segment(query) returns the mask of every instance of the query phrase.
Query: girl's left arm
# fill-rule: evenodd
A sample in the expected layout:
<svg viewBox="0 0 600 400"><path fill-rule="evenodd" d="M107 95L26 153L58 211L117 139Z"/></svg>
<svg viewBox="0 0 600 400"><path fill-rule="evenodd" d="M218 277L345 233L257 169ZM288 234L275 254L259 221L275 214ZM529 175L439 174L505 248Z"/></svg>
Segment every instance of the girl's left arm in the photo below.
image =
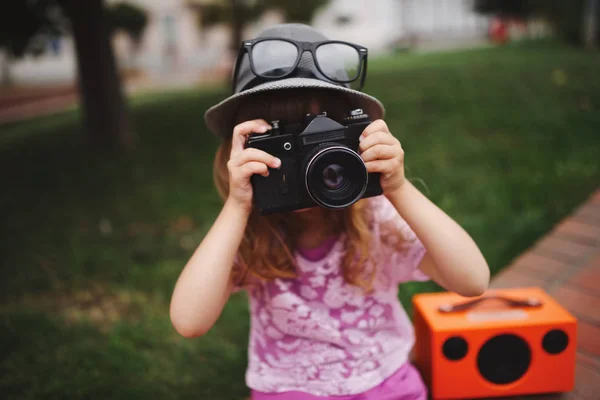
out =
<svg viewBox="0 0 600 400"><path fill-rule="evenodd" d="M400 215L409 225L424 245L427 251L418 268L445 289L464 296L477 296L483 294L488 287L490 275L489 267L478 247L472 239L457 223L413 186L404 176L404 152L398 139L391 134L386 123L381 119L373 122L363 132L360 139L360 152L369 172L381 172L381 184L384 194L388 198Z"/></svg>
<svg viewBox="0 0 600 400"><path fill-rule="evenodd" d="M419 269L429 276L438 284L448 290L464 296L477 296L483 294L487 289L490 277L489 267L479 248L467 232L449 216L432 202L406 179L400 187L386 195L402 217L410 226L428 251L419 264Z"/></svg>

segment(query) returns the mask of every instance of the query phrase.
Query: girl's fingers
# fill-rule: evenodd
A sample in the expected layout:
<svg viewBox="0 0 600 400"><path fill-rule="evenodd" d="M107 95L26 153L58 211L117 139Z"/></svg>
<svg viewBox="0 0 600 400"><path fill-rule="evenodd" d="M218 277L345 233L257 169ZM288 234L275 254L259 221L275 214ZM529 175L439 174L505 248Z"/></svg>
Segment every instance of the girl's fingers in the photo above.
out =
<svg viewBox="0 0 600 400"><path fill-rule="evenodd" d="M388 169L389 169L387 165L385 165L389 163L388 160L374 160L365 163L368 173L380 173L384 174L389 172Z"/></svg>
<svg viewBox="0 0 600 400"><path fill-rule="evenodd" d="M255 161L250 161L241 166L241 171L244 178L247 178L254 174L258 174L267 177L269 174L268 166L263 163Z"/></svg>
<svg viewBox="0 0 600 400"><path fill-rule="evenodd" d="M254 148L246 148L241 152L230 160L231 167L239 167L246 163L253 161L257 161L267 165L273 168L279 168L282 162L277 158L261 150Z"/></svg>
<svg viewBox="0 0 600 400"><path fill-rule="evenodd" d="M373 160L365 163L368 172L377 172L381 173L385 175L390 175L402 170L403 166L403 162L399 158L395 157L394 158L381 160Z"/></svg>
<svg viewBox="0 0 600 400"><path fill-rule="evenodd" d="M379 119L374 121L366 127L362 134L361 133L361 138L363 139L371 135L376 132L380 131L389 132L389 130L387 124L381 119Z"/></svg>
<svg viewBox="0 0 600 400"><path fill-rule="evenodd" d="M234 157L244 150L244 146L246 141L247 136L253 133L264 133L272 127L263 119L255 119L257 120L246 121L239 124L234 128L232 136L232 144L230 158Z"/></svg>
<svg viewBox="0 0 600 400"><path fill-rule="evenodd" d="M361 158L362 158L364 162L367 162L375 160L390 159L395 157L398 155L395 147L385 144L377 144L371 147L361 154Z"/></svg>
<svg viewBox="0 0 600 400"><path fill-rule="evenodd" d="M254 174L265 176L265 177L269 175L269 171L267 165L263 163L255 161L251 161L232 171L231 179L233 183L242 184L247 183L250 177Z"/></svg>
<svg viewBox="0 0 600 400"><path fill-rule="evenodd" d="M359 151L364 152L373 146L378 144L382 144L393 145L397 140L395 137L388 133L383 131L378 131L371 134L359 142Z"/></svg>
<svg viewBox="0 0 600 400"><path fill-rule="evenodd" d="M388 171L383 170L385 169L385 164L387 160L373 160L375 161L370 161L365 163L365 164L367 168L367 172L371 173L372 172L378 172L383 173Z"/></svg>

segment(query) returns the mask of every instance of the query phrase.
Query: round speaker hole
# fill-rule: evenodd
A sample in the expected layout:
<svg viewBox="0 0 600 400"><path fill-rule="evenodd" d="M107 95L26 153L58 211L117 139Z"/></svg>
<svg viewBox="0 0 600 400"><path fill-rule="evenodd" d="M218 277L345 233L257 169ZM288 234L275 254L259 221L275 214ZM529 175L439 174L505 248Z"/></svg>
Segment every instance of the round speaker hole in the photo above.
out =
<svg viewBox="0 0 600 400"><path fill-rule="evenodd" d="M558 354L564 351L568 345L569 339L566 333L562 330L558 329L553 329L555 330L551 330L544 335L542 342L542 346L545 351L550 354Z"/></svg>
<svg viewBox="0 0 600 400"><path fill-rule="evenodd" d="M519 336L512 334L502 334L490 338L481 348L477 357L477 365L480 373L485 379L494 384L503 385L514 382L521 378L529 369L531 362L531 349L527 342Z"/></svg>
<svg viewBox="0 0 600 400"><path fill-rule="evenodd" d="M449 338L444 341L442 350L445 357L450 360L454 361L459 360L465 357L468 351L468 344L464 338L458 336L454 336Z"/></svg>

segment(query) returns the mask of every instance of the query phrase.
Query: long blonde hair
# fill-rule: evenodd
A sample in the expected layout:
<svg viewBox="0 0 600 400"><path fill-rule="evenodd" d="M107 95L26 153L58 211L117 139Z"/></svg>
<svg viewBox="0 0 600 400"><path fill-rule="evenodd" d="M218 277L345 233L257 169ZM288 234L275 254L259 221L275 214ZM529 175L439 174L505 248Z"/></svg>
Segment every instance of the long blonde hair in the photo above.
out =
<svg viewBox="0 0 600 400"><path fill-rule="evenodd" d="M239 263L234 267L232 279L239 284L245 284L250 277L268 280L276 278L293 278L297 276L293 256L296 246L296 240L299 234L297 230L300 219L295 213L283 213L265 216L260 216L257 211L252 210L238 253ZM326 111L329 117L339 121L353 106L345 97L326 91L321 92L313 90L291 89L274 92L257 93L239 107L234 119L235 123L261 118L269 121L277 119L295 122L314 109L315 105ZM342 210L326 210L328 223L335 227L338 234L344 233L345 254L342 260L342 273L345 281L370 290L374 276L374 269L369 267L370 230L368 224L370 211L363 199ZM231 138L222 142L217 151L213 166L213 179L219 194L224 201L227 197L229 192L229 175L227 167L231 149Z"/></svg>

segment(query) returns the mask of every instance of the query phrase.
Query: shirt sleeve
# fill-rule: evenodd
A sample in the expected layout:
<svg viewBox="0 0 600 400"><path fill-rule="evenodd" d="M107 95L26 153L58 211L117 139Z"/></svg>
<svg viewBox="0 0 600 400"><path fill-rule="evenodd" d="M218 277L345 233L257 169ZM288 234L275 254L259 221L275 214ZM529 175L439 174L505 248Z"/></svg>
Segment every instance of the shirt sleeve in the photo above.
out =
<svg viewBox="0 0 600 400"><path fill-rule="evenodd" d="M383 194L373 198L373 202L374 234L377 241L380 266L388 277L397 284L409 281L427 281L431 278L417 267L427 252L423 244L409 225L400 215L393 205Z"/></svg>

